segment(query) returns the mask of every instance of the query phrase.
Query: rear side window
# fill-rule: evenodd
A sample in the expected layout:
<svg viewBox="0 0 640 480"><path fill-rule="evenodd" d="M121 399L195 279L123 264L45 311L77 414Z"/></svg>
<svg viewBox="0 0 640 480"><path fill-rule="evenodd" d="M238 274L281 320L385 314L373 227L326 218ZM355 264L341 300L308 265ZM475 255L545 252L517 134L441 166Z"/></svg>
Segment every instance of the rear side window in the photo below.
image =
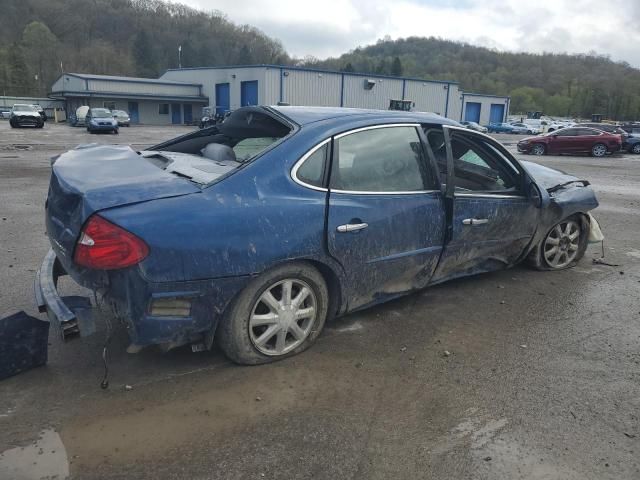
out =
<svg viewBox="0 0 640 480"><path fill-rule="evenodd" d="M361 192L377 192L384 193L420 191L434 188L435 182L434 176L427 164L416 128L411 126L398 126L371 129L349 134L336 139L334 148L337 155L334 159L331 175L331 188L337 190Z"/></svg>
<svg viewBox="0 0 640 480"><path fill-rule="evenodd" d="M325 143L308 156L299 167L295 175L298 180L309 185L322 188L324 183L325 165L326 165L328 149L328 143Z"/></svg>

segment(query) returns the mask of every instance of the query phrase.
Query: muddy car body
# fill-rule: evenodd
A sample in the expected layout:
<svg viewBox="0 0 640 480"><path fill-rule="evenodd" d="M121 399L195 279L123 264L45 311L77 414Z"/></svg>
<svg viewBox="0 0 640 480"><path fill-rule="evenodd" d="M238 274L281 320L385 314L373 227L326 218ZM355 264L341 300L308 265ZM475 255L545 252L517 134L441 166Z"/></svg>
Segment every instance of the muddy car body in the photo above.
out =
<svg viewBox="0 0 640 480"><path fill-rule="evenodd" d="M36 279L38 305L67 330L83 329L73 309L64 304L55 289L57 276L68 273L76 282L97 292L126 324L134 347L158 344L169 347L190 343L208 349L215 338L230 358L241 363L262 363L303 351L318 337L326 318L374 305L426 286L463 276L506 268L526 259L541 269L563 268L574 264L584 252L590 221L587 212L598 205L589 183L548 168L515 160L497 141L433 114L305 107L246 107L236 111L221 124L194 132L139 153L127 147L83 146L62 155L54 162L46 209L47 230L52 246Z"/></svg>
<svg viewBox="0 0 640 480"><path fill-rule="evenodd" d="M38 128L42 128L44 125L44 121L37 109L33 105L21 104L15 104L12 108L9 120L11 128L15 128L27 126L32 126Z"/></svg>

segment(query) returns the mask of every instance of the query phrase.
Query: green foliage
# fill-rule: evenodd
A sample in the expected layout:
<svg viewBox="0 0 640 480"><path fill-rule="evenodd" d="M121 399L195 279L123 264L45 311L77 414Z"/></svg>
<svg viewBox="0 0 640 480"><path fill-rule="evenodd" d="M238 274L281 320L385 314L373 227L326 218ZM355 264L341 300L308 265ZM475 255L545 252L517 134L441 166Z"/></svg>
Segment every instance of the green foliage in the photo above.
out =
<svg viewBox="0 0 640 480"><path fill-rule="evenodd" d="M246 63L293 63L281 44L254 27L236 25L219 12L201 12L180 4L157 0L2 0L0 19L0 94L13 95L45 95L55 80L61 73L61 63L65 72L70 72L157 77L167 69L178 67L178 46L182 44L182 66L210 66Z"/></svg>
<svg viewBox="0 0 640 480"><path fill-rule="evenodd" d="M464 91L511 96L511 112L516 114L538 109L550 115L590 117L592 113L601 113L606 117L619 120L640 118L640 71L623 62L615 63L606 56L591 54L570 55L545 53L539 54L501 52L494 50L436 38L411 37L393 41L389 39L379 40L376 44L357 48L337 58L331 58L315 63L316 67L338 69L350 63L357 72L395 74L393 66L397 57L402 66L402 75L421 78L458 81Z"/></svg>
<svg viewBox="0 0 640 480"><path fill-rule="evenodd" d="M391 75L396 76L402 76L403 72L403 68L402 63L399 57L395 56L391 65L391 72L390 70Z"/></svg>

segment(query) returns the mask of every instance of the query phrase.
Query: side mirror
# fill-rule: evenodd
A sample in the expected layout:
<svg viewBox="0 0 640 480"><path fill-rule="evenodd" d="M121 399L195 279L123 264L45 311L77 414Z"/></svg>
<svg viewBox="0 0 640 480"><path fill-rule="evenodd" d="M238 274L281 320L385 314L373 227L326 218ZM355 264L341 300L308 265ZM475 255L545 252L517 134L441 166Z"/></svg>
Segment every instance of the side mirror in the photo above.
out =
<svg viewBox="0 0 640 480"><path fill-rule="evenodd" d="M537 208L542 208L542 195L540 190L538 186L533 182L529 183L529 198L532 204Z"/></svg>

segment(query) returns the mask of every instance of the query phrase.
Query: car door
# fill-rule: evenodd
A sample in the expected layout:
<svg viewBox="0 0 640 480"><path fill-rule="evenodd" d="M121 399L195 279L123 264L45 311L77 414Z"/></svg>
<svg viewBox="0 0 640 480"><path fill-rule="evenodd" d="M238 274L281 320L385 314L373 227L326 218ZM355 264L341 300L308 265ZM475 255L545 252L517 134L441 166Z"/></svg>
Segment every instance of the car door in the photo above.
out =
<svg viewBox="0 0 640 480"><path fill-rule="evenodd" d="M574 153L580 150L580 139L578 135L578 129L572 128L566 128L553 133L549 138L548 149L548 153L554 154L555 153Z"/></svg>
<svg viewBox="0 0 640 480"><path fill-rule="evenodd" d="M438 164L442 164L442 156L446 151L446 198L451 206L448 220L449 224L446 243L442 257L431 283L443 281L462 276L506 268L521 259L536 230L540 211L526 195L529 181L523 169L500 144L486 136L455 127L445 127L441 129L427 130L430 151L434 153Z"/></svg>
<svg viewBox="0 0 640 480"><path fill-rule="evenodd" d="M426 285L433 274L442 250L445 227L443 196L435 169L425 155L418 124L396 124L373 126L350 131L334 137L329 187L327 226L327 242L329 253L343 265L347 278L345 293L349 310L382 301L388 298Z"/></svg>

